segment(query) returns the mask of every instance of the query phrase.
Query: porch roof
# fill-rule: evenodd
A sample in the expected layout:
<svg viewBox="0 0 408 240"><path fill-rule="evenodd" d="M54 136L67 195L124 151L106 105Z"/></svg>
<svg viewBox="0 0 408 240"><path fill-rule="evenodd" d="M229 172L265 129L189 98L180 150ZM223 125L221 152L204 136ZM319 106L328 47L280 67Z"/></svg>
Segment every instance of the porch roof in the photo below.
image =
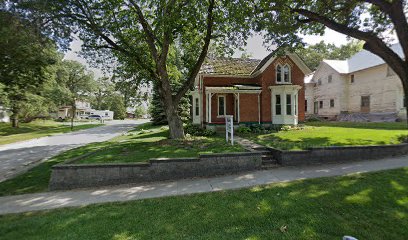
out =
<svg viewBox="0 0 408 240"><path fill-rule="evenodd" d="M262 91L260 86L254 85L232 85L234 86L230 86L210 87L206 87L206 92L211 93L259 93Z"/></svg>

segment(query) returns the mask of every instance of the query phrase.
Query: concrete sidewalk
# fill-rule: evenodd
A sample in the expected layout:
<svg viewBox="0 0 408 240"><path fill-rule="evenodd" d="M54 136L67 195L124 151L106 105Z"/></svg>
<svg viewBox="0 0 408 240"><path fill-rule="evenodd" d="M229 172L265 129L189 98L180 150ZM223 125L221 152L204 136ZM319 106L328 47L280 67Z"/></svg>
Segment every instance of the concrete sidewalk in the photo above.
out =
<svg viewBox="0 0 408 240"><path fill-rule="evenodd" d="M0 214L17 213L66 207L81 206L97 203L116 202L127 201L141 199L197 193L210 192L248 187L265 184L329 176L334 176L398 168L408 166L408 156L397 157L379 160L357 162L353 163L332 164L302 167L284 167L268 170L258 171L234 175L203 179L192 179L168 182L144 184L145 185L126 185L96 189L88 189L72 191L50 192L2 197L0 197Z"/></svg>

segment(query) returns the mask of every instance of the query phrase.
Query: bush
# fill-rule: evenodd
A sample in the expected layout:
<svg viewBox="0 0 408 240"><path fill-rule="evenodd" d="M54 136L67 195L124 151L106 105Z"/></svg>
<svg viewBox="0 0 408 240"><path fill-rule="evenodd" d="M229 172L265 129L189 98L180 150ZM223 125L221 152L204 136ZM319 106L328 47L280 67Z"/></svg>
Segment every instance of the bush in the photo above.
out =
<svg viewBox="0 0 408 240"><path fill-rule="evenodd" d="M186 134L188 134L192 136L213 136L217 133L213 130L205 129L200 126L201 125L193 124L187 124L184 128Z"/></svg>
<svg viewBox="0 0 408 240"><path fill-rule="evenodd" d="M398 141L402 143L408 143L408 135L401 135L397 136Z"/></svg>
<svg viewBox="0 0 408 240"><path fill-rule="evenodd" d="M248 127L244 126L239 126L236 131L236 132L241 133L250 133L251 131L252 130Z"/></svg>

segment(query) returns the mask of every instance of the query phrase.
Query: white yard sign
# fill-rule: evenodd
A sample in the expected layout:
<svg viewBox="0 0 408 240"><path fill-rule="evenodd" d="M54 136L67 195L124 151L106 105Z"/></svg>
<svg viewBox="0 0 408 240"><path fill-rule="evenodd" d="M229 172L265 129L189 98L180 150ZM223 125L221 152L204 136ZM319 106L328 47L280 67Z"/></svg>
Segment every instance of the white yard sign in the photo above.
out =
<svg viewBox="0 0 408 240"><path fill-rule="evenodd" d="M234 136L233 121L233 116L231 115L226 115L225 117L226 125L225 123L226 129L226 142L228 143L229 138L229 134L231 135L230 140L231 138L231 145L234 145L234 138L233 140Z"/></svg>

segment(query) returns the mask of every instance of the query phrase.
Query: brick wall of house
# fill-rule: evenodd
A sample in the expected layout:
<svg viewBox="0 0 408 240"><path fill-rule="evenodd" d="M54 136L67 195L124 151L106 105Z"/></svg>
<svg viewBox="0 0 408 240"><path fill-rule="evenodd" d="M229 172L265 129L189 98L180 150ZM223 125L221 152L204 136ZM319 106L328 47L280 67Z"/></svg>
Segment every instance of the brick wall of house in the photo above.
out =
<svg viewBox="0 0 408 240"><path fill-rule="evenodd" d="M204 93L205 92L205 87L230 86L237 84L258 84L258 78L246 78L216 77L207 76L203 78ZM218 105L217 98L217 94L214 94L211 100L211 121L214 123L221 122L225 122L225 118L217 118ZM234 99L233 94L227 94L227 115L234 115ZM206 97L207 96L203 95L203 118L205 123L206 112L207 108Z"/></svg>
<svg viewBox="0 0 408 240"><path fill-rule="evenodd" d="M299 121L304 121L305 117L304 109L305 109L304 102L305 104L304 74L296 64L288 57L283 58L278 58L267 67L261 76L260 83L262 83L262 87L261 102L262 106L261 115L261 122L272 122L271 116L272 118L271 109L271 92L269 86L277 85L276 82L276 73L275 64L278 62L286 63L290 63L292 67L291 69L292 79L292 85L299 85L303 88L299 90L298 99L298 109L299 115L298 117Z"/></svg>
<svg viewBox="0 0 408 240"><path fill-rule="evenodd" d="M240 97L240 121L243 122L258 122L258 94L242 94L241 92Z"/></svg>
<svg viewBox="0 0 408 240"><path fill-rule="evenodd" d="M304 74L298 66L287 56L275 59L273 63L268 66L263 73L253 78L229 77L217 77L207 76L203 78L204 93L205 91L205 87L230 86L238 84L256 84L262 86L262 92L260 96L261 112L261 122L265 123L269 123L272 121L271 106L271 92L269 88L271 86L277 85L276 83L275 64L278 62L291 64L291 74L292 84L303 86L299 91L298 98L298 113L299 111L298 121L304 121L305 117L305 99ZM258 122L258 94L244 94L240 93L240 122ZM225 122L224 118L217 118L218 105L217 94L214 94L212 98L211 107L212 122ZM233 94L227 94L227 115L234 115L234 99ZM206 97L204 94L203 99L203 112L204 120L205 122L206 110Z"/></svg>

